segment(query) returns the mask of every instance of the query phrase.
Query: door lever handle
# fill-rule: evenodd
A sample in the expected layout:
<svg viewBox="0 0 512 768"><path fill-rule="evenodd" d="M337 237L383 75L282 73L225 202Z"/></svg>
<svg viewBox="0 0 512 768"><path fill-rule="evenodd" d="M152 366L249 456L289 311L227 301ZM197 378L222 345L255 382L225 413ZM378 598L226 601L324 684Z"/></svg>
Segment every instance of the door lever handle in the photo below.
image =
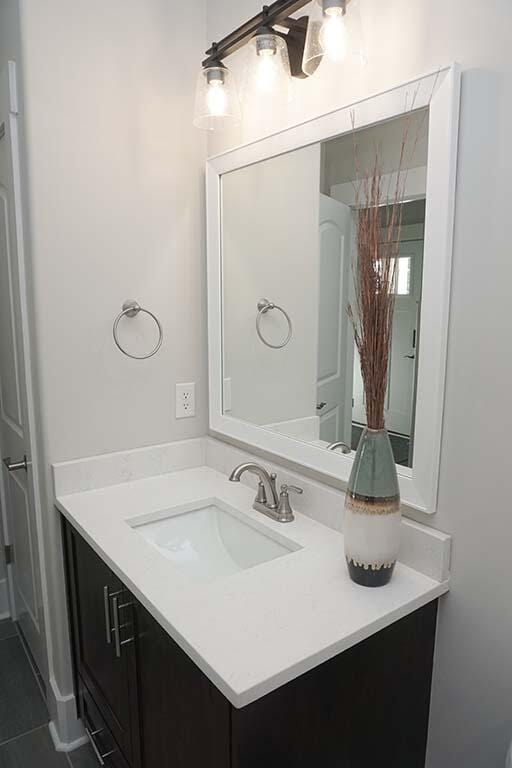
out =
<svg viewBox="0 0 512 768"><path fill-rule="evenodd" d="M413 359L415 359L415 355L413 354L409 355L404 355L404 358Z"/></svg>
<svg viewBox="0 0 512 768"><path fill-rule="evenodd" d="M30 463L27 459L26 455L24 455L23 459L18 461L12 461L10 457L6 457L3 462L8 471L12 472L24 469L27 472L29 467Z"/></svg>

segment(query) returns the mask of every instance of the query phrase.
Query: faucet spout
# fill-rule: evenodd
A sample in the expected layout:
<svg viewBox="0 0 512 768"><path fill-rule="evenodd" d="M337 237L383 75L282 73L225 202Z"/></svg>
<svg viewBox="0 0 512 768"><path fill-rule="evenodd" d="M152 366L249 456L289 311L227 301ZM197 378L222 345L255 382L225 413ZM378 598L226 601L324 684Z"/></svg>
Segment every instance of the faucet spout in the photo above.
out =
<svg viewBox="0 0 512 768"><path fill-rule="evenodd" d="M263 486L265 490L266 500L266 506L270 509L276 509L278 505L279 501L275 483L276 476L267 472L263 467L253 462L247 462L239 465L233 470L229 478L230 482L240 482L241 477L246 471L256 475Z"/></svg>
<svg viewBox="0 0 512 768"><path fill-rule="evenodd" d="M347 454L351 453L351 448L345 443L340 441L336 441L336 442L331 443L327 446L327 450L331 450L332 451L338 449L336 448L341 448L343 454Z"/></svg>

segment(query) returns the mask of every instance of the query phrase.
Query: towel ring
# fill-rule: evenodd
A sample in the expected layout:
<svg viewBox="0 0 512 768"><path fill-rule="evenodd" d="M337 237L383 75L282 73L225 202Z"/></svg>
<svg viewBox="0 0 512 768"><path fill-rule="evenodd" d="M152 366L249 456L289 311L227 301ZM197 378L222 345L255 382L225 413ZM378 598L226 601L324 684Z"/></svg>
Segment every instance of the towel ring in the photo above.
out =
<svg viewBox="0 0 512 768"><path fill-rule="evenodd" d="M275 349L280 349L286 346L290 341L293 332L291 319L288 314L283 308L264 298L262 298L257 302L258 313L256 319L256 327L257 333L261 341L268 347ZM279 344L273 344L266 340L263 335L260 328L261 320L264 314L273 309L275 309L281 312L285 318L288 324L288 333L285 340Z"/></svg>
<svg viewBox="0 0 512 768"><path fill-rule="evenodd" d="M116 345L122 353L131 358L140 360L149 358L156 354L162 345L163 337L163 331L161 323L155 315L150 311L140 306L136 300L126 300L122 306L122 310L116 318L113 325L113 337ZM154 349L149 353L145 355L135 355L128 352L122 347L119 341L117 333L119 322L124 316L132 318L137 316L140 311L150 316L155 322L158 328L159 334L159 339Z"/></svg>

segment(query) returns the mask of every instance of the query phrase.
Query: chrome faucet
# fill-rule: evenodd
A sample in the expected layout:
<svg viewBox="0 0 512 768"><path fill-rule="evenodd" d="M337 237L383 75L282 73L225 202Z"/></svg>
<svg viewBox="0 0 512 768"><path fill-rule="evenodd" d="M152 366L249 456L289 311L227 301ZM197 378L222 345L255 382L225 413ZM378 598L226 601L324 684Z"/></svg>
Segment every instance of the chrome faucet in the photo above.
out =
<svg viewBox="0 0 512 768"><path fill-rule="evenodd" d="M276 488L276 474L267 472L264 468L253 462L247 462L239 465L233 470L229 478L230 482L240 482L241 477L246 471L258 476L258 490L253 505L254 509L279 522L290 522L295 519L289 501L289 490L300 494L304 493L302 488L285 484L281 486L279 497Z"/></svg>
<svg viewBox="0 0 512 768"><path fill-rule="evenodd" d="M342 448L342 452L343 454L347 454L351 453L351 449L346 443L339 441L331 443L327 446L327 450L336 450L336 449L341 447Z"/></svg>

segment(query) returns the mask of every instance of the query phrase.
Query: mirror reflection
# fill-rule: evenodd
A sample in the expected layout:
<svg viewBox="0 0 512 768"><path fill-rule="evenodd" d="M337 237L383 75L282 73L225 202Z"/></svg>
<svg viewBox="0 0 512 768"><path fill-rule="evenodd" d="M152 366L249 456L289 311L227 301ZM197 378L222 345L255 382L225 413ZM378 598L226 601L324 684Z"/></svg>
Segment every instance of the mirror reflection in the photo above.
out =
<svg viewBox="0 0 512 768"><path fill-rule="evenodd" d="M383 187L393 198L406 118L409 122L399 256L395 269L395 307L386 406L386 422L397 464L412 467L414 451L414 420L420 335L420 319L426 191L428 113L418 112L278 156L222 175L223 385L223 410L225 414L315 445L324 450L355 451L366 420L362 381L347 306L354 298L353 268L356 263L357 182L379 154L383 175ZM381 216L384 227L388 210L384 193Z"/></svg>

